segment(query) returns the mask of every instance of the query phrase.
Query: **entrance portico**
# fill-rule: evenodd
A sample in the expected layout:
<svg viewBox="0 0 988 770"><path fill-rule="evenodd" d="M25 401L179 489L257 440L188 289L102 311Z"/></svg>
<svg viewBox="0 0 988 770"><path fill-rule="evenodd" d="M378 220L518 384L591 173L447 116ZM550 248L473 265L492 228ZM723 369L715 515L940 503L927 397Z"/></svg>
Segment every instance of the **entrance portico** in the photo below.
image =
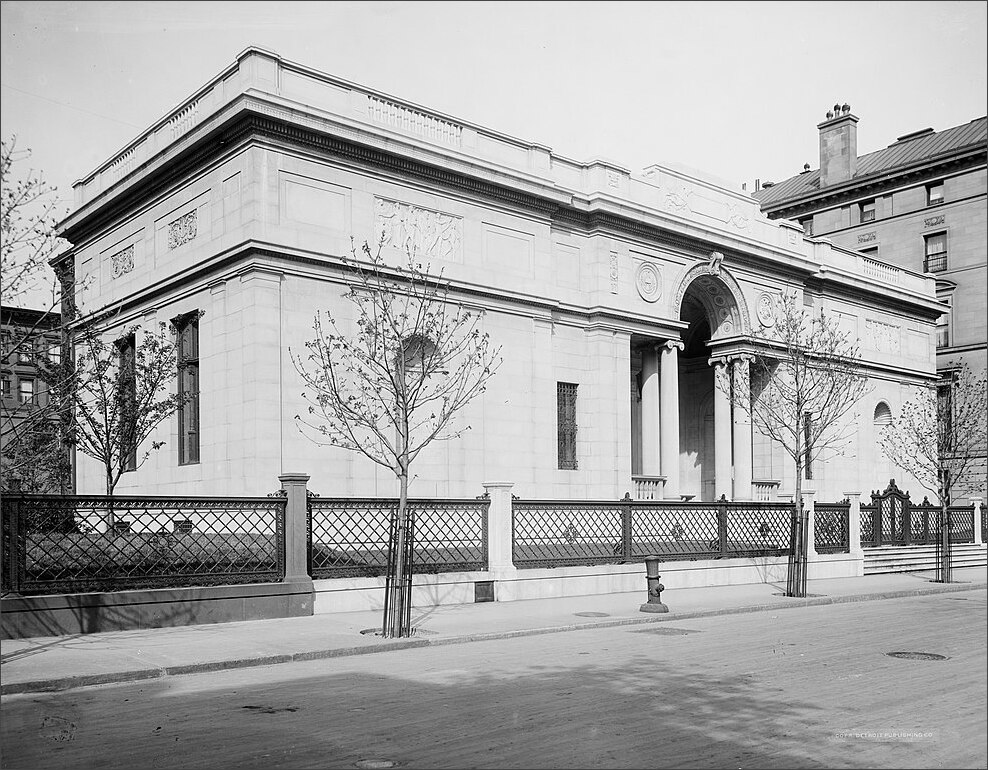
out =
<svg viewBox="0 0 988 770"><path fill-rule="evenodd" d="M632 432L641 439L633 472L662 486L660 498L676 500L697 498L708 502L724 496L734 500L752 500L752 430L749 412L732 406L731 392L735 403L750 396L748 371L750 356L742 351L749 329L743 298L735 281L714 261L694 267L684 278L677 300L680 321L687 323L679 338L647 339L637 345L640 356L638 430Z"/></svg>

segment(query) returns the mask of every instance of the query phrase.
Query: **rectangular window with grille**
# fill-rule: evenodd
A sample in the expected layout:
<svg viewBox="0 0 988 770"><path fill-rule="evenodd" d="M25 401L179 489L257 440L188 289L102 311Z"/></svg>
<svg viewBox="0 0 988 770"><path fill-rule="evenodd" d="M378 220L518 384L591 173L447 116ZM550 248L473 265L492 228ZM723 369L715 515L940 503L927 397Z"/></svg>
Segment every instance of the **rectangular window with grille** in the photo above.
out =
<svg viewBox="0 0 988 770"><path fill-rule="evenodd" d="M178 414L179 448L179 464L194 464L200 461L199 398L199 315L197 311L179 317L173 321L178 337L178 390L183 402Z"/></svg>
<svg viewBox="0 0 988 770"><path fill-rule="evenodd" d="M573 470L577 469L576 437L577 431L577 415L576 408L578 387L576 384L559 382L557 386L557 430L558 452L558 469Z"/></svg>
<svg viewBox="0 0 988 770"><path fill-rule="evenodd" d="M136 337L131 334L116 341L118 361L118 380L116 386L116 397L118 401L119 417L118 426L121 455L125 454L126 458L124 470L130 471L136 470L137 442L136 432L137 428L136 366Z"/></svg>
<svg viewBox="0 0 988 770"><path fill-rule="evenodd" d="M942 232L925 236L925 248L924 271L933 273L943 271L947 269L947 250L946 233Z"/></svg>
<svg viewBox="0 0 988 770"><path fill-rule="evenodd" d="M813 422L811 413L805 412L803 421L804 441L804 478L808 480L813 480L813 474L812 457L810 449L810 444L812 436L812 432Z"/></svg>

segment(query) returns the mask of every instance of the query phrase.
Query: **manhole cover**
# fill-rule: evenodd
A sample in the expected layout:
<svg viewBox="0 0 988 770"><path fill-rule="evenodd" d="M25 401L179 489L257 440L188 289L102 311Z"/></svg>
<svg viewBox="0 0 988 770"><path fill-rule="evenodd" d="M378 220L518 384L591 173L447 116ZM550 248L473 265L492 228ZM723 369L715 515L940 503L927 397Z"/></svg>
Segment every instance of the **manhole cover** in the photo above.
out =
<svg viewBox="0 0 988 770"><path fill-rule="evenodd" d="M925 652L901 651L895 652L887 652L886 655L890 657L909 660L918 660L937 661L950 659L948 656Z"/></svg>
<svg viewBox="0 0 988 770"><path fill-rule="evenodd" d="M580 612L575 613L575 616L584 617L608 617L611 615L609 613L590 611Z"/></svg>
<svg viewBox="0 0 988 770"><path fill-rule="evenodd" d="M354 763L354 766L366 770L383 770L383 769L396 767L398 764L397 762L385 759L363 759Z"/></svg>

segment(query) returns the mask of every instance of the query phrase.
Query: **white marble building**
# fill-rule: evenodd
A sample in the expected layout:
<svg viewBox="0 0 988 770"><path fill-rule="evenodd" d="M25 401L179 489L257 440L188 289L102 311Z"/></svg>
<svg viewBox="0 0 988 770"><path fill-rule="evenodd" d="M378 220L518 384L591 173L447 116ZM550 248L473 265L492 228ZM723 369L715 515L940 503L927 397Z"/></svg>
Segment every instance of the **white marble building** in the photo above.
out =
<svg viewBox="0 0 988 770"><path fill-rule="evenodd" d="M550 148L435 112L252 48L75 186L75 206L59 231L73 246L58 266L72 275L82 316L110 309L119 325L173 320L198 310L198 412L160 426L157 437L167 445L119 483L117 494L263 494L276 489L281 472L309 473L309 488L324 496L394 496L397 482L383 470L353 453L314 445L299 432L292 418L304 409L301 380L289 359L311 336L315 312L328 309L345 322L339 257L357 242L385 233L391 255L410 243L453 283L456 295L486 310L485 329L503 349L504 364L485 392L459 418L473 429L456 442L435 444L413 469L412 496L471 497L482 493L484 481L505 480L524 498L615 499L625 495L773 500L794 490L792 463L714 388L715 368L742 366L755 332L772 322L772 305L781 292L796 291L806 305L838 315L843 328L858 336L873 390L860 406L855 431L843 455L818 464L807 483L822 501L883 487L893 475L903 488L918 487L880 456L876 428L918 387L936 379L934 328L940 312L933 279L806 236L798 223L767 220L754 199L688 173L654 165L637 174L605 160L575 161L553 153ZM575 443L569 456L560 456L558 412L562 392L575 420ZM102 492L101 470L82 456L78 468L79 493Z"/></svg>

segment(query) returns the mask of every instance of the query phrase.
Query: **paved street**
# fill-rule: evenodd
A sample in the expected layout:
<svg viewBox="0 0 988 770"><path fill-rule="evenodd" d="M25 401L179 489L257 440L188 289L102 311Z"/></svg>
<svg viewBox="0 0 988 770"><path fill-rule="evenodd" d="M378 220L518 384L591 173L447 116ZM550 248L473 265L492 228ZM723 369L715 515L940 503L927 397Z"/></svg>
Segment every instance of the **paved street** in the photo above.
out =
<svg viewBox="0 0 988 770"><path fill-rule="evenodd" d="M705 618L433 647L80 689L63 693L5 696L2 701L3 768L338 768L395 766L429 768L729 768L798 767L925 768L986 766L986 591L976 591ZM884 654L895 651L937 653L948 660L897 659Z"/></svg>

